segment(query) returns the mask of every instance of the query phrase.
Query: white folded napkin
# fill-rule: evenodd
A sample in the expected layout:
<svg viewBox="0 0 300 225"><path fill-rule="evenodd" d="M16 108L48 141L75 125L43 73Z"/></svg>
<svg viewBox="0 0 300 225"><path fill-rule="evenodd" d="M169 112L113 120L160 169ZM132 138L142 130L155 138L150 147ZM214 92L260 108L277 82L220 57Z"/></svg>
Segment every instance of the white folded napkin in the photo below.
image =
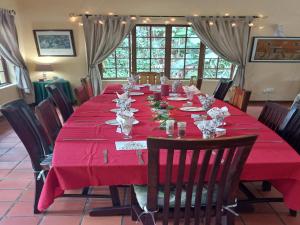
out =
<svg viewBox="0 0 300 225"><path fill-rule="evenodd" d="M206 94L205 96L201 95L198 96L199 100L202 105L204 109L204 110L208 110L215 101L215 98L212 96L210 96Z"/></svg>
<svg viewBox="0 0 300 225"><path fill-rule="evenodd" d="M221 117L226 118L224 117L230 116L230 114L227 107L225 106L221 108L215 107L214 107L211 109L207 111L207 114L212 118L216 118Z"/></svg>
<svg viewBox="0 0 300 225"><path fill-rule="evenodd" d="M128 99L129 97L129 93L127 92L122 93L124 94L118 94L120 93L116 92L118 99Z"/></svg>
<svg viewBox="0 0 300 225"><path fill-rule="evenodd" d="M196 95L201 93L201 91L194 85L190 85L192 86L183 86L184 93L185 92L192 92Z"/></svg>
<svg viewBox="0 0 300 225"><path fill-rule="evenodd" d="M217 121L211 120L201 120L203 121L198 121L197 124L198 129L201 130L204 139L212 138L214 137L216 133L216 129L218 125L216 122Z"/></svg>
<svg viewBox="0 0 300 225"><path fill-rule="evenodd" d="M169 84L170 80L165 76L161 76L160 79L161 84Z"/></svg>

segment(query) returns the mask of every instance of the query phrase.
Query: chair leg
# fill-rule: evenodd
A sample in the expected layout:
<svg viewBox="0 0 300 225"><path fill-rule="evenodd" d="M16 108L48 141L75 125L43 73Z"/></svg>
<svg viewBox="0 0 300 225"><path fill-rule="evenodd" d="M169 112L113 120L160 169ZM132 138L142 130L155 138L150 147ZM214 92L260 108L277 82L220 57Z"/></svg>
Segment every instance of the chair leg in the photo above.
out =
<svg viewBox="0 0 300 225"><path fill-rule="evenodd" d="M297 216L297 211L290 209L289 208L289 212L290 216L295 217Z"/></svg>
<svg viewBox="0 0 300 225"><path fill-rule="evenodd" d="M90 188L89 187L85 187L84 189L83 187L82 195L84 196L88 195Z"/></svg>
<svg viewBox="0 0 300 225"><path fill-rule="evenodd" d="M109 186L110 191L112 200L113 206L118 206L122 205L120 203L120 199L118 190L117 186Z"/></svg>
<svg viewBox="0 0 300 225"><path fill-rule="evenodd" d="M38 204L41 193L43 186L44 183L42 179L38 180L37 179L35 175L35 192L34 207L34 214L38 214L41 213L38 209Z"/></svg>
<svg viewBox="0 0 300 225"><path fill-rule="evenodd" d="M233 213L227 212L226 216L227 214L227 221L226 225L234 225L235 223L235 215L231 214Z"/></svg>
<svg viewBox="0 0 300 225"><path fill-rule="evenodd" d="M271 191L271 187L272 187L271 183L268 181L263 181L262 184L262 191L265 192Z"/></svg>

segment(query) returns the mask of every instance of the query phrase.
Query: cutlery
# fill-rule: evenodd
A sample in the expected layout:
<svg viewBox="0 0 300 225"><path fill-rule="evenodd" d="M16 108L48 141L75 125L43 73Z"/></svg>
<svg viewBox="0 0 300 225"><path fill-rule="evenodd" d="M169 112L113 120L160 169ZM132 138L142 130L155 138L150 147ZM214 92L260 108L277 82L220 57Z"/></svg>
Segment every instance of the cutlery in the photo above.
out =
<svg viewBox="0 0 300 225"><path fill-rule="evenodd" d="M107 164L108 162L108 153L107 149L104 149L103 152L104 159L104 163Z"/></svg>
<svg viewBox="0 0 300 225"><path fill-rule="evenodd" d="M137 149L136 153L138 157L138 161L140 165L144 164L144 161L142 157L142 151L138 150Z"/></svg>
<svg viewBox="0 0 300 225"><path fill-rule="evenodd" d="M109 139L97 138L63 138L63 141L105 141Z"/></svg>
<svg viewBox="0 0 300 225"><path fill-rule="evenodd" d="M259 130L262 128L229 128L227 129L234 130Z"/></svg>

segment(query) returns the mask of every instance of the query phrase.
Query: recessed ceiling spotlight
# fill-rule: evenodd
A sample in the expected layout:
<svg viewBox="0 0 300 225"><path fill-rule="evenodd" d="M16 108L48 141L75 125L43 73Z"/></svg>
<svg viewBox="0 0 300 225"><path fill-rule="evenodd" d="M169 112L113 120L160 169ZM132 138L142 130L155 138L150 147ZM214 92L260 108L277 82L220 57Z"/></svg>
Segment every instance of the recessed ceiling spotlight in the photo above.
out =
<svg viewBox="0 0 300 225"><path fill-rule="evenodd" d="M122 21L121 24L126 24L127 22L126 21Z"/></svg>
<svg viewBox="0 0 300 225"><path fill-rule="evenodd" d="M79 26L83 26L83 23L81 22L78 23Z"/></svg>
<svg viewBox="0 0 300 225"><path fill-rule="evenodd" d="M231 15L228 13L223 14L227 17Z"/></svg>
<svg viewBox="0 0 300 225"><path fill-rule="evenodd" d="M231 25L232 27L236 27L237 25L234 21Z"/></svg>
<svg viewBox="0 0 300 225"><path fill-rule="evenodd" d="M261 30L264 29L264 26L259 26L260 31Z"/></svg>
<svg viewBox="0 0 300 225"><path fill-rule="evenodd" d="M170 24L170 21L165 21L166 26L167 25Z"/></svg>
<svg viewBox="0 0 300 225"><path fill-rule="evenodd" d="M108 14L109 16L113 16L115 14L113 12L109 12Z"/></svg>
<svg viewBox="0 0 300 225"><path fill-rule="evenodd" d="M85 14L90 14L90 12L89 11L85 11Z"/></svg>
<svg viewBox="0 0 300 225"><path fill-rule="evenodd" d="M144 19L147 21L151 21L152 20L148 17Z"/></svg>
<svg viewBox="0 0 300 225"><path fill-rule="evenodd" d="M105 23L101 20L99 20L98 23L103 25Z"/></svg>
<svg viewBox="0 0 300 225"><path fill-rule="evenodd" d="M136 16L131 16L131 20L136 20L137 19Z"/></svg>
<svg viewBox="0 0 300 225"><path fill-rule="evenodd" d="M192 15L195 17L196 17L199 15L197 14Z"/></svg>
<svg viewBox="0 0 300 225"><path fill-rule="evenodd" d="M170 21L174 22L175 20L176 22L176 18L170 18Z"/></svg>
<svg viewBox="0 0 300 225"><path fill-rule="evenodd" d="M77 18L75 16L71 16L70 19L71 22L76 22Z"/></svg>
<svg viewBox="0 0 300 225"><path fill-rule="evenodd" d="M192 24L192 22L188 22L187 24L191 26Z"/></svg>
<svg viewBox="0 0 300 225"><path fill-rule="evenodd" d="M253 27L254 25L255 24L251 22L247 25L249 25L249 27Z"/></svg>
<svg viewBox="0 0 300 225"><path fill-rule="evenodd" d="M147 20L145 20L141 21L145 24L147 23Z"/></svg>
<svg viewBox="0 0 300 225"><path fill-rule="evenodd" d="M212 26L214 25L214 22L213 21L209 21L209 25Z"/></svg>
<svg viewBox="0 0 300 225"><path fill-rule="evenodd" d="M265 16L262 14L258 14L259 19L260 18L263 18Z"/></svg>

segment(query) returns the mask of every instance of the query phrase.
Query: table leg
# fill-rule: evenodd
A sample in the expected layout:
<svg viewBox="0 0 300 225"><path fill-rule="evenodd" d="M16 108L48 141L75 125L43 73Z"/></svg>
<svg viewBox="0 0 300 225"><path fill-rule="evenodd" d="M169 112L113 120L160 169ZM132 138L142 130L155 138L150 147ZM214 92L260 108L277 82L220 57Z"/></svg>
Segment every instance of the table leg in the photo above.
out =
<svg viewBox="0 0 300 225"><path fill-rule="evenodd" d="M111 195L112 201L113 206L120 206L120 199L118 190L117 186L109 186L110 191Z"/></svg>
<svg viewBox="0 0 300 225"><path fill-rule="evenodd" d="M289 212L290 216L295 217L297 216L297 211L290 209L289 208Z"/></svg>

